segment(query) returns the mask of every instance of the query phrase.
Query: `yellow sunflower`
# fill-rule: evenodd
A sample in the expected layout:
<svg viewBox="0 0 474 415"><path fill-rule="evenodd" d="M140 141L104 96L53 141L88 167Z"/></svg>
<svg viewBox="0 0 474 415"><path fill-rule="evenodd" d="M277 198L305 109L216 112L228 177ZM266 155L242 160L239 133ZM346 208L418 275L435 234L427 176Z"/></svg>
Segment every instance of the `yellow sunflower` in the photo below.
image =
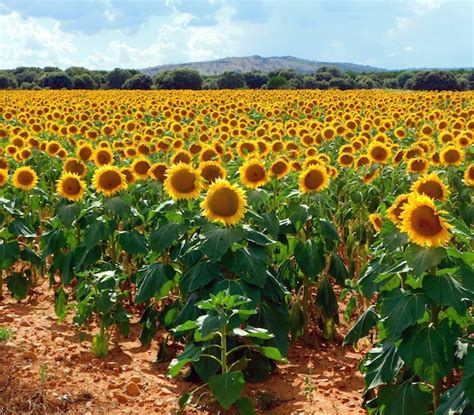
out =
<svg viewBox="0 0 474 415"><path fill-rule="evenodd" d="M437 247L446 245L452 237L449 231L450 226L442 217L436 209L433 199L429 198L428 196L416 194L411 194L408 200L401 215L402 222L401 225L401 230L407 234L410 241L422 246L433 247Z"/></svg>
<svg viewBox="0 0 474 415"><path fill-rule="evenodd" d="M244 216L247 209L247 203L242 189L236 185L230 183L224 179L218 179L210 185L208 191L204 200L201 204L201 208L204 210L204 214L207 219L211 221L217 221L222 223L226 226L231 226L240 222Z"/></svg>
<svg viewBox="0 0 474 415"><path fill-rule="evenodd" d="M471 187L474 186L474 163L473 163L469 165L468 165L464 173L464 181L466 185L467 186Z"/></svg>
<svg viewBox="0 0 474 415"><path fill-rule="evenodd" d="M240 178L241 182L247 187L255 189L261 186L266 184L268 180L268 176L264 166L261 162L256 159L249 159L239 168Z"/></svg>
<svg viewBox="0 0 474 415"><path fill-rule="evenodd" d="M113 163L113 155L112 151L108 148L98 148L94 153L94 163L98 166L103 166L108 165Z"/></svg>
<svg viewBox="0 0 474 415"><path fill-rule="evenodd" d="M92 181L93 186L97 191L102 193L108 197L112 196L122 190L127 189L127 183L126 179L124 175L119 168L111 165L107 165L98 168L95 172Z"/></svg>
<svg viewBox="0 0 474 415"><path fill-rule="evenodd" d="M270 173L271 175L276 177L277 178L281 178L285 176L289 171L290 167L287 161L283 159L278 159L274 162L273 162L270 168Z"/></svg>
<svg viewBox="0 0 474 415"><path fill-rule="evenodd" d="M162 183L165 181L166 177L166 173L168 166L164 163L153 163L155 164L151 165L148 171L149 176L153 179L158 181Z"/></svg>
<svg viewBox="0 0 474 415"><path fill-rule="evenodd" d="M80 178L80 176L74 173L63 173L60 179L58 180L56 189L58 194L62 197L67 199L71 201L78 201L82 199L84 195L85 189L85 184Z"/></svg>
<svg viewBox="0 0 474 415"><path fill-rule="evenodd" d="M375 141L369 145L368 150L368 155L372 161L376 163L383 164L387 163L388 160L390 156L391 152L388 146L379 142Z"/></svg>
<svg viewBox="0 0 474 415"><path fill-rule="evenodd" d="M215 161L210 160L210 161L201 162L199 169L199 173L203 181L203 185L205 188L210 184L214 182L218 179L225 179L227 174L226 170L222 167L220 163Z"/></svg>
<svg viewBox="0 0 474 415"><path fill-rule="evenodd" d="M452 145L448 145L441 150L440 155L441 163L446 166L450 165L454 165L457 166L461 164L463 160L464 156L463 152L458 148Z"/></svg>
<svg viewBox="0 0 474 415"><path fill-rule="evenodd" d="M72 158L67 158L64 163L63 168L64 172L70 173L74 173L78 175L82 178L87 174L86 166L82 160L80 160Z"/></svg>
<svg viewBox="0 0 474 415"><path fill-rule="evenodd" d="M401 215L403 211L405 205L408 201L409 194L400 194L395 200L391 206L387 211L387 213L391 221L397 225L401 225Z"/></svg>
<svg viewBox="0 0 474 415"><path fill-rule="evenodd" d="M183 163L179 163L168 168L167 173L167 177L164 183L165 188L169 195L175 200L196 198L200 194L201 188L201 184L198 172L191 166Z"/></svg>
<svg viewBox="0 0 474 415"><path fill-rule="evenodd" d="M307 168L300 173L299 180L299 188L302 193L317 192L326 188L329 184L329 176L325 167L320 165L312 165Z"/></svg>
<svg viewBox="0 0 474 415"><path fill-rule="evenodd" d="M144 158L139 158L134 160L131 166L131 170L132 170L134 175L139 179L144 180L148 179L149 175L148 173L151 166L148 160Z"/></svg>
<svg viewBox="0 0 474 415"><path fill-rule="evenodd" d="M371 213L373 214L369 214L369 220L371 223L376 232L378 232L381 230L382 226L382 219L381 215L376 213Z"/></svg>
<svg viewBox="0 0 474 415"><path fill-rule="evenodd" d="M430 174L426 174L420 177L412 186L411 191L419 194L423 194L433 199L438 200L444 201L449 193L449 189L440 179L434 172Z"/></svg>
<svg viewBox="0 0 474 415"><path fill-rule="evenodd" d="M3 187L6 183L8 180L8 171L5 169L0 169L0 187Z"/></svg>
<svg viewBox="0 0 474 415"><path fill-rule="evenodd" d="M425 173L428 169L429 165L429 161L425 158L417 157L418 158L413 158L408 161L407 166L407 171L411 174L421 174Z"/></svg>
<svg viewBox="0 0 474 415"><path fill-rule="evenodd" d="M30 190L32 189L37 185L38 177L35 171L31 167L25 166L24 167L20 167L14 172L12 180L15 187L22 190Z"/></svg>

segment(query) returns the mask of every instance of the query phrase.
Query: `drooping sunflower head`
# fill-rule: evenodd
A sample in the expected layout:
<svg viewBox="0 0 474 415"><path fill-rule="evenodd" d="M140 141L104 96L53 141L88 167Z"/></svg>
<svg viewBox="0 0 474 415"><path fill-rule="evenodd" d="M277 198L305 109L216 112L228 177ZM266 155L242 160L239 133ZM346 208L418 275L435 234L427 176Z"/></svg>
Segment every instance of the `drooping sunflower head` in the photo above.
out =
<svg viewBox="0 0 474 415"><path fill-rule="evenodd" d="M32 189L37 185L38 177L36 173L30 166L19 167L19 168L15 170L12 180L15 187L22 190L30 190Z"/></svg>
<svg viewBox="0 0 474 415"><path fill-rule="evenodd" d="M471 187L474 186L474 163L470 163L472 164L468 165L464 173L464 181L466 185L467 186Z"/></svg>
<svg viewBox="0 0 474 415"><path fill-rule="evenodd" d="M391 206L387 211L387 213L390 219L393 223L397 225L401 225L401 215L403 211L405 205L408 201L409 194L400 194L395 200Z"/></svg>
<svg viewBox="0 0 474 415"><path fill-rule="evenodd" d="M122 190L127 189L127 182L125 177L119 168L111 165L107 165L99 168L95 171L92 182L94 188L99 192L103 194L108 197L112 196Z"/></svg>
<svg viewBox="0 0 474 415"><path fill-rule="evenodd" d="M268 176L264 166L261 162L256 159L249 159L239 168L241 182L247 187L255 189L266 184L268 180Z"/></svg>
<svg viewBox="0 0 474 415"><path fill-rule="evenodd" d="M226 170L222 166L219 162L214 161L210 160L211 161L201 162L199 169L199 173L203 181L203 186L206 188L212 183L219 179L225 179L227 174Z"/></svg>
<svg viewBox="0 0 474 415"><path fill-rule="evenodd" d="M150 164L148 160L144 158L139 158L134 160L131 166L131 171L132 169L133 173L138 179L145 180L149 178L148 172L150 168Z"/></svg>
<svg viewBox="0 0 474 415"><path fill-rule="evenodd" d="M437 247L446 245L452 237L449 231L450 226L443 218L436 208L434 200L425 195L415 194L411 194L408 200L401 215L402 222L400 229L407 234L410 241L421 246L432 247Z"/></svg>
<svg viewBox="0 0 474 415"><path fill-rule="evenodd" d="M299 188L302 193L317 192L322 190L326 188L329 184L329 176L327 170L324 166L318 165L312 165L307 168L300 173L299 180Z"/></svg>
<svg viewBox="0 0 474 415"><path fill-rule="evenodd" d="M435 173L430 173L432 174L427 174L419 178L412 186L411 191L419 194L423 194L431 198L436 200L440 200L445 201L449 193L449 189L440 179Z"/></svg>
<svg viewBox="0 0 474 415"><path fill-rule="evenodd" d="M167 192L174 200L187 199L191 199L195 198L200 194L201 188L201 184L198 172L190 165L179 163L168 168L166 175L167 175L164 185Z"/></svg>
<svg viewBox="0 0 474 415"><path fill-rule="evenodd" d="M0 169L0 187L3 187L6 183L8 180L8 170L4 169Z"/></svg>
<svg viewBox="0 0 474 415"><path fill-rule="evenodd" d="M210 185L208 191L204 200L201 204L204 214L208 220L220 222L226 226L231 226L239 223L244 216L247 209L247 203L244 193L241 188L234 184L229 183L226 179L218 179Z"/></svg>
<svg viewBox="0 0 474 415"><path fill-rule="evenodd" d="M78 201L82 199L84 195L85 190L85 186L84 182L80 178L80 176L74 173L69 173L67 172L62 174L61 178L58 180L56 189L58 194L62 197L67 199L71 201Z"/></svg>
<svg viewBox="0 0 474 415"><path fill-rule="evenodd" d="M380 231L382 227L382 219L381 215L376 213L373 213L369 215L369 220L371 223L376 232L380 232Z"/></svg>

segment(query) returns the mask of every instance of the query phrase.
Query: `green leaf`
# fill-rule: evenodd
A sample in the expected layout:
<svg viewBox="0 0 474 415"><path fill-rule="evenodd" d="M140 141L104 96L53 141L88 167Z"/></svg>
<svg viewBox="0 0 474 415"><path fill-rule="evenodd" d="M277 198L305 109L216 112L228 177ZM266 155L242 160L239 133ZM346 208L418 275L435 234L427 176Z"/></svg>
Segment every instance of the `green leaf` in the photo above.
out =
<svg viewBox="0 0 474 415"><path fill-rule="evenodd" d="M428 300L426 296L422 293L403 292L399 289L391 291L382 301L381 309L382 315L386 316L383 321L391 337L394 338L398 337L406 328L416 323L416 321L422 318L425 311Z"/></svg>
<svg viewBox="0 0 474 415"><path fill-rule="evenodd" d="M427 295L438 305L445 305L453 307L459 314L464 314L466 310L466 304L462 301L466 300L473 301L474 297L472 292L454 277L450 275L446 275L435 276L427 275L423 280L423 288Z"/></svg>
<svg viewBox="0 0 474 415"><path fill-rule="evenodd" d="M275 242L276 241L274 241L264 234L254 229L247 225L244 225L243 229L244 229L246 234L245 239L257 245L263 246L267 246Z"/></svg>
<svg viewBox="0 0 474 415"><path fill-rule="evenodd" d="M211 376L209 380L209 386L213 395L222 407L227 411L230 407L230 406L239 400L243 391L245 383L244 374L240 371L236 371L232 372L228 372L223 374Z"/></svg>
<svg viewBox="0 0 474 415"><path fill-rule="evenodd" d="M203 232L204 240L200 248L201 252L208 257L210 261L215 262L222 258L222 257L232 245L232 244L241 240L245 237L245 232L240 228L221 228L214 225L210 224L203 227Z"/></svg>
<svg viewBox="0 0 474 415"><path fill-rule="evenodd" d="M10 291L12 295L15 299L20 300L26 298L28 290L29 283L29 279L22 274L17 272L15 272L6 278L7 286Z"/></svg>
<svg viewBox="0 0 474 415"><path fill-rule="evenodd" d="M132 255L139 255L137 254L146 255L148 252L148 248L146 238L141 234L135 230L124 232L119 232L118 237L118 241L122 248L128 253Z"/></svg>
<svg viewBox="0 0 474 415"><path fill-rule="evenodd" d="M299 240L295 248L295 258L298 265L303 273L311 278L315 278L323 271L325 267L325 263L324 252L322 246L314 241L309 240L304 243Z"/></svg>
<svg viewBox="0 0 474 415"><path fill-rule="evenodd" d="M37 266L41 265L42 261L40 256L36 254L33 250L28 247L25 246L21 252L20 253L20 257L22 261L30 262L33 265Z"/></svg>
<svg viewBox="0 0 474 415"><path fill-rule="evenodd" d="M0 269L6 269L12 265L17 259L20 253L19 245L17 241L7 242L2 241L0 244Z"/></svg>
<svg viewBox="0 0 474 415"><path fill-rule="evenodd" d="M454 366L454 359L453 349L457 334L453 328L448 327L448 322L444 320L437 326L432 325L424 326L416 326L410 327L404 335L399 346L399 353L402 358L413 370L420 378L433 384L443 376L447 375Z"/></svg>
<svg viewBox="0 0 474 415"><path fill-rule="evenodd" d="M257 338L267 340L273 338L274 336L265 329L261 328L257 328L249 326L248 326L243 329L239 327L233 329L232 332L233 336L248 337Z"/></svg>
<svg viewBox="0 0 474 415"><path fill-rule="evenodd" d="M468 397L466 395L462 382L460 382L454 387L448 390L442 395L440 405L436 410L435 415L452 415L463 414L463 412L470 404Z"/></svg>
<svg viewBox="0 0 474 415"><path fill-rule="evenodd" d="M253 403L252 402L249 398L240 398L236 403L236 405L239 415L254 415L256 414Z"/></svg>
<svg viewBox="0 0 474 415"><path fill-rule="evenodd" d="M110 212L114 213L119 216L127 216L130 212L130 205L128 200L121 196L117 196L109 198L105 198L103 204L104 209Z"/></svg>
<svg viewBox="0 0 474 415"><path fill-rule="evenodd" d="M55 313L58 318L60 322L64 320L66 316L67 310L67 295L63 288L61 286L55 293Z"/></svg>
<svg viewBox="0 0 474 415"><path fill-rule="evenodd" d="M85 233L85 245L91 247L98 244L101 241L108 239L109 233L105 224L103 220L100 219L95 221L86 228Z"/></svg>
<svg viewBox="0 0 474 415"><path fill-rule="evenodd" d="M326 240L335 241L339 241L339 235L337 229L334 224L326 220L322 219L320 219L321 234Z"/></svg>
<svg viewBox="0 0 474 415"><path fill-rule="evenodd" d="M209 336L214 337L217 333L219 331L229 323L225 315L219 313L219 314L210 313L200 317L198 320L200 327L199 333L201 337L200 340L205 339Z"/></svg>
<svg viewBox="0 0 474 415"><path fill-rule="evenodd" d="M204 287L213 281L221 279L221 274L220 269L218 265L209 261L201 261L196 264L188 269L184 274L180 280L180 286L182 293L186 295L191 292L198 290L200 288Z"/></svg>
<svg viewBox="0 0 474 415"><path fill-rule="evenodd" d="M34 231L28 224L26 220L21 218L18 218L12 222L8 225L8 229L11 234L17 236L21 236L27 238L34 238L37 236Z"/></svg>
<svg viewBox="0 0 474 415"><path fill-rule="evenodd" d="M266 329L275 336L272 340L268 340L267 344L277 347L282 355L286 355L288 351L288 347L289 341L288 334L290 330L290 319L289 310L287 306L283 304L277 304L267 300L263 300L258 308L257 321L255 325Z"/></svg>
<svg viewBox="0 0 474 415"><path fill-rule="evenodd" d="M74 203L75 204L69 204L61 206L58 209L58 216L61 221L67 228L71 227L72 224L79 214L81 210L79 205Z"/></svg>
<svg viewBox="0 0 474 415"><path fill-rule="evenodd" d="M339 322L338 309L338 303L332 287L327 277L322 278L319 284L316 297L316 303L321 309L325 317L332 317L337 324Z"/></svg>
<svg viewBox="0 0 474 415"><path fill-rule="evenodd" d="M381 412L385 415L411 415L416 414L423 415L427 414L431 403L431 394L429 388L421 383L412 383L408 381L400 385L387 386L382 389L378 396L377 401L383 408Z"/></svg>
<svg viewBox="0 0 474 415"><path fill-rule="evenodd" d="M186 232L186 227L180 224L171 222L159 227L153 231L150 235L150 246L153 251L157 253L161 253L167 249L176 241Z"/></svg>
<svg viewBox="0 0 474 415"><path fill-rule="evenodd" d="M59 252L55 254L53 262L54 266L60 273L61 281L64 286L70 284L74 277L73 267L74 253L73 251L70 251L66 253Z"/></svg>
<svg viewBox="0 0 474 415"><path fill-rule="evenodd" d="M254 246L249 245L248 247L242 248L230 254L226 262L229 269L240 276L248 283L263 288L265 285L267 277L267 255L264 247L253 245Z"/></svg>
<svg viewBox="0 0 474 415"><path fill-rule="evenodd" d="M193 343L188 343L182 353L172 360L168 369L168 375L171 377L175 377L185 365L189 363L198 361L202 352L202 347L198 347Z"/></svg>
<svg viewBox="0 0 474 415"><path fill-rule="evenodd" d="M157 295L163 286L170 281L172 281L175 275L175 270L169 265L165 265L160 263L156 263L143 267L137 274L137 292L135 300L138 303L142 303Z"/></svg>
<svg viewBox="0 0 474 415"><path fill-rule="evenodd" d="M329 275L332 276L341 287L345 287L345 280L349 278L349 274L347 269L343 261L338 254L333 252L331 255L331 258L329 270Z"/></svg>
<svg viewBox="0 0 474 415"><path fill-rule="evenodd" d="M277 361L281 361L285 360L284 358L278 349L274 347L264 346L257 349L262 352L263 355L273 360Z"/></svg>
<svg viewBox="0 0 474 415"><path fill-rule="evenodd" d="M400 232L396 226L392 222L387 220L388 221L383 221L382 227L380 232L380 236L381 236L384 244L388 251L393 251L403 246L408 242L408 238L406 234Z"/></svg>
<svg viewBox="0 0 474 415"><path fill-rule="evenodd" d="M42 253L42 257L45 258L51 254L59 251L66 246L66 238L63 231L59 229L57 229L50 232L43 234L42 238L46 245L45 249Z"/></svg>
<svg viewBox="0 0 474 415"><path fill-rule="evenodd" d="M405 255L408 263L413 270L415 275L419 276L428 269L438 265L441 261L446 255L446 251L443 247L433 248L427 248L419 246L415 244L411 244L405 251Z"/></svg>
<svg viewBox="0 0 474 415"><path fill-rule="evenodd" d="M371 328L375 326L379 320L379 315L374 311L374 307L371 306L361 314L357 320L354 325L349 331L345 337L343 344L344 345L356 343L360 339L368 334Z"/></svg>
<svg viewBox="0 0 474 415"><path fill-rule="evenodd" d="M365 389L369 390L381 385L391 383L400 370L403 366L403 361L400 357L394 344L390 342L384 342L384 343L373 348L369 351L363 364L365 375L364 374Z"/></svg>

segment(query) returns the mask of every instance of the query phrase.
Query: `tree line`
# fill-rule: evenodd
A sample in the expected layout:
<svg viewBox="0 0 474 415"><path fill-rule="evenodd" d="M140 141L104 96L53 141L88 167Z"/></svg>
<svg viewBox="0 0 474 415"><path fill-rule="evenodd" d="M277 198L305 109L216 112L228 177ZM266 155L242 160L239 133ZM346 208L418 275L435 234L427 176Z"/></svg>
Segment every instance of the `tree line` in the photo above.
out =
<svg viewBox="0 0 474 415"><path fill-rule="evenodd" d="M413 70L374 72L366 73L344 72L334 66L322 66L311 74L302 74L290 69L282 69L265 73L256 71L243 73L239 72L228 72L215 76L204 76L192 69L178 69L159 73L153 76L146 75L137 70L116 68L110 71L98 70L91 70L81 67L71 67L65 70L54 67L39 68L35 67L19 67L15 69L0 71L0 89L23 89L27 90L46 89L189 89L197 90L204 89L323 89L379 89L438 90L474 90L474 69L444 70Z"/></svg>

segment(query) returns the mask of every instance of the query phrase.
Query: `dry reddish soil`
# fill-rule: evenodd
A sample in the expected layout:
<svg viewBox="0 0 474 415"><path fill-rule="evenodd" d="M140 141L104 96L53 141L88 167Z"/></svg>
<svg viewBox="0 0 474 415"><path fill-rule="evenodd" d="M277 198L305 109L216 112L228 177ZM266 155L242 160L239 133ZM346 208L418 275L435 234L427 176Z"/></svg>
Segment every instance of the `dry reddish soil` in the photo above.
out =
<svg viewBox="0 0 474 415"><path fill-rule="evenodd" d="M178 379L169 379L166 375L168 363L156 364L157 342L148 347L142 347L138 339L139 325L136 317L132 322L132 333L126 338L121 337L119 346L111 345L112 350L106 359L95 358L90 351L90 335L82 336L72 324L72 312L62 324L57 322L52 304L52 292L42 285L28 299L18 303L8 297L0 302L0 327L7 327L14 333L10 339L0 343L0 414L36 413L106 414L172 414L176 412L179 395L197 385ZM278 370L264 382L247 385L246 392L256 403L258 413L277 415L300 414L362 414L367 413L361 408L363 380L357 368L361 355L350 348L343 349L340 345L320 343L318 349L300 342L290 347L287 365L279 365ZM219 413L211 409L207 411L189 410L189 414Z"/></svg>

